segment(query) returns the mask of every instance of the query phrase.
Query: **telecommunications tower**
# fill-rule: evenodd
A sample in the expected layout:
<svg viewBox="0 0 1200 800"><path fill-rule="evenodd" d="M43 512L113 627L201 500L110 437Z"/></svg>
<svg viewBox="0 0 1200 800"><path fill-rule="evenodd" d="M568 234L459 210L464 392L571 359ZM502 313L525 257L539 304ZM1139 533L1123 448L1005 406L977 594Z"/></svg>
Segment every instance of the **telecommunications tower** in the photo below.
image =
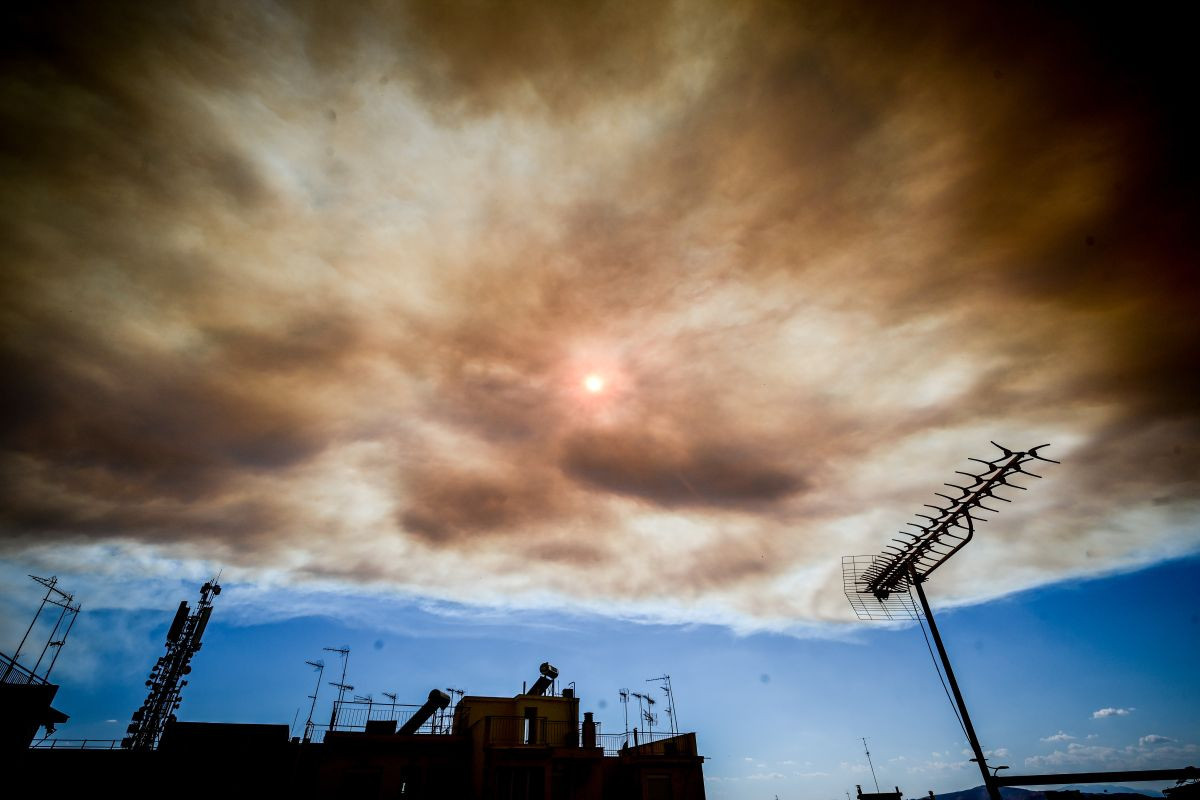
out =
<svg viewBox="0 0 1200 800"><path fill-rule="evenodd" d="M155 664L146 683L149 691L146 701L133 715L127 730L128 736L122 740L122 748L136 750L151 750L155 749L167 723L175 719L175 712L181 704L180 690L189 682L184 678L191 672L190 659L201 647L201 638L211 617L213 600L222 590L215 578L202 586L199 601L194 610L189 608L187 601L181 601L167 634L166 652Z"/></svg>

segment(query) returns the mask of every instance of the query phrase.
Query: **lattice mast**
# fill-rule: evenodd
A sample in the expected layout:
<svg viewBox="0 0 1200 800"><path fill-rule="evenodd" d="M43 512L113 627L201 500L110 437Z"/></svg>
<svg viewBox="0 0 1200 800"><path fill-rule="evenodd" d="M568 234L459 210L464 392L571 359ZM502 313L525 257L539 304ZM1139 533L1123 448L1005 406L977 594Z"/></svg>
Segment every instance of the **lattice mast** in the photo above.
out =
<svg viewBox="0 0 1200 800"><path fill-rule="evenodd" d="M881 554L873 556L848 556L843 558L844 589L852 607L861 619L924 618L936 647L962 724L991 800L1001 800L994 771L1005 767L989 768L977 737L922 585L932 573L973 538L976 523L988 521L981 512L998 512L984 501L1012 502L997 493L1005 487L1023 491L1028 488L1012 482L1017 476L1042 477L1024 468L1032 461L1059 463L1038 454L1045 444L1023 451L1014 451L992 442L1001 455L990 460L971 458L984 467L976 472L955 471L969 480L943 484L956 491L951 494L936 492L941 502L924 505L935 514L919 513L920 522L906 523L917 529L916 533L904 531ZM909 594L913 588L921 605L919 611Z"/></svg>
<svg viewBox="0 0 1200 800"><path fill-rule="evenodd" d="M188 683L185 677L191 672L190 659L201 647L201 639L211 616L213 600L222 590L216 579L201 586L200 598L194 610L189 608L187 601L181 601L167 634L166 652L155 664L146 683L149 691L146 701L133 715L127 730L128 735L122 742L122 747L134 750L154 750L167 723L175 719L175 712L181 704L181 691Z"/></svg>

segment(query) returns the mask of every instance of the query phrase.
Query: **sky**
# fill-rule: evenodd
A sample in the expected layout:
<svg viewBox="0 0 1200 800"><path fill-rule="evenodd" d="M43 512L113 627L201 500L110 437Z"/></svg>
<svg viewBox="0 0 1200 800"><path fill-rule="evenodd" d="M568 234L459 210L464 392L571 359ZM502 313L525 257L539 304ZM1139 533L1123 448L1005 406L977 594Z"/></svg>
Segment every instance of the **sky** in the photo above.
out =
<svg viewBox="0 0 1200 800"><path fill-rule="evenodd" d="M809 678L783 665L809 657L847 719L903 708L850 690L849 663L913 648L897 682L929 678L913 631L859 629L841 591L840 556L876 553L972 457L1048 443L1052 464L930 582L933 602L1006 664L1054 657L1084 673L1128 650L1108 626L1079 620L1117 594L1149 614L1148 590L1189 625L1200 540L1200 333L1194 236L1196 130L1183 109L1187 28L1162 5L1119 15L1081 4L621 3L61 3L5 13L0 75L0 372L0 544L5 640L31 600L27 572L70 578L83 605L75 677L103 665L110 707L131 702L163 615L219 568L229 589L211 633L274 665L270 641L294 643L296 664L324 645L356 639L355 654L403 652L463 665L463 681L505 692L556 648L578 647L572 669L611 695L629 663L676 675L727 715L694 723L704 736L734 724L749 745L755 715L737 716L743 666L763 659L771 692L807 691ZM1171 715L1171 660L1160 656L1112 672L1111 686L1145 684L1158 702L1069 689L1080 709L1003 733L1015 754L1047 737L1070 759L1105 748L1194 747L1200 734ZM765 746L743 754L765 774L812 771L813 796L839 795L856 755L768 758ZM713 797L766 796L723 765L735 748L706 765ZM799 708L766 726L773 741L833 727L830 707L810 721ZM515 656L506 677L466 669L477 643ZM233 698L200 709L217 718L235 717ZM87 644L89 614L111 640ZM929 752L957 755L931 728ZM292 709L295 686L272 701ZM1153 653L1179 646L1164 632Z"/></svg>

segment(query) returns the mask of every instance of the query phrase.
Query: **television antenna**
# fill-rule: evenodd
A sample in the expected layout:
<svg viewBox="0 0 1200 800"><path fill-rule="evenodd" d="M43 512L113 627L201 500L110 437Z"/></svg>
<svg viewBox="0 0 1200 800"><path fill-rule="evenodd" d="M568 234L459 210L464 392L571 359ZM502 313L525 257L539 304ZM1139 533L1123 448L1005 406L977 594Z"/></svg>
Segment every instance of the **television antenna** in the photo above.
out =
<svg viewBox="0 0 1200 800"><path fill-rule="evenodd" d="M637 692L630 691L629 694L632 697L637 699L638 707L637 724L635 730L642 731L642 723L644 711L644 706L643 702L645 695Z"/></svg>
<svg viewBox="0 0 1200 800"><path fill-rule="evenodd" d="M630 695L630 691L624 688L619 691L619 697L624 709L624 733L626 737L626 744L628 741L629 728L628 721L628 706Z"/></svg>
<svg viewBox="0 0 1200 800"><path fill-rule="evenodd" d="M657 721L657 715L652 712L652 708L656 701L651 695L645 695L643 699L645 700L647 707L644 716L648 726L648 733L652 735L653 733L653 726Z"/></svg>
<svg viewBox="0 0 1200 800"><path fill-rule="evenodd" d="M308 696L312 701L304 730L303 742L311 741L311 736L314 728L313 717L325 666L324 661L319 659L315 661L307 660L304 662L318 672L316 682L313 694Z"/></svg>
<svg viewBox="0 0 1200 800"><path fill-rule="evenodd" d="M373 705L373 697L371 693L364 696L356 695L352 698L354 702L364 702L368 705L366 720L370 722Z"/></svg>
<svg viewBox="0 0 1200 800"><path fill-rule="evenodd" d="M342 665L341 679L336 682L330 681L330 685L338 688L338 697L334 702L328 730L332 731L336 728L338 712L347 691L353 691L354 687L345 683L350 648L346 645L339 648L329 647L322 648L325 651L335 653L341 657Z"/></svg>
<svg viewBox="0 0 1200 800"><path fill-rule="evenodd" d="M873 765L865 737L862 737L862 741L875 786L877 794L880 791L875 771L874 770Z"/></svg>
<svg viewBox="0 0 1200 800"><path fill-rule="evenodd" d="M1 683L24 683L37 682L48 683L50 674L81 608L80 604L74 602L74 596L58 588L58 580L56 576L48 578L29 575L32 580L46 588L46 593L11 659L6 659L5 669L0 679ZM26 670L18 665L18 659L28 639L42 612L47 605L59 607L60 611L56 621L37 660L27 676L23 674ZM51 648L54 652L44 674L39 677L37 674L46 655ZM65 622L67 623L60 639L55 638ZM16 678L10 677L15 668L19 674Z"/></svg>
<svg viewBox="0 0 1200 800"><path fill-rule="evenodd" d="M445 687L446 693L450 695L452 699L451 707L447 710L451 715L452 720L454 711L454 710L465 694L465 689L450 687Z"/></svg>
<svg viewBox="0 0 1200 800"><path fill-rule="evenodd" d="M945 483L954 493L934 493L941 499L937 504L924 504L934 514L918 513L922 521L908 523L917 533L904 531L877 556L847 556L842 559L844 591L859 619L874 620L913 619L927 627L939 654L943 673L952 693L956 715L972 749L990 799L1001 800L995 775L988 765L971 721L923 587L929 575L973 539L976 524L989 520L977 514L999 510L986 505L985 501L1012 502L997 492L1008 488L1025 491L1028 487L1012 482L1017 476L1042 477L1024 468L1032 461L1059 463L1038 454L1045 444L1023 451L1014 451L992 442L1001 454L989 460L971 458L980 465L974 472L957 471L959 483ZM910 593L914 588L920 603L919 611Z"/></svg>
<svg viewBox="0 0 1200 800"><path fill-rule="evenodd" d="M661 688L666 695L668 704L666 710L672 735L678 735L678 731L677 718L675 709L676 704L670 677L667 673L656 678L647 679L647 682L659 682Z"/></svg>

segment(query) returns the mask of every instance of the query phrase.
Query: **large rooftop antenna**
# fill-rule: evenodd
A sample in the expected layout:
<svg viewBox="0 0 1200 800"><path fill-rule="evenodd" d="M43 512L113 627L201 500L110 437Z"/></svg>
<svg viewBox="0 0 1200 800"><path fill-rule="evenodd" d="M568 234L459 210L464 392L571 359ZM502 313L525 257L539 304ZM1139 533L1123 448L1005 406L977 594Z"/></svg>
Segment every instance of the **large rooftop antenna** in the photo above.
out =
<svg viewBox="0 0 1200 800"><path fill-rule="evenodd" d="M81 608L81 604L73 603L75 597L57 588L58 580L56 576L45 578L29 575L31 579L45 587L47 591L11 659L7 659L0 682L7 683L47 683L51 672ZM59 607L60 613L33 668L25 676L26 668L18 666L18 659L40 615L47 605ZM36 675L47 653L52 647L54 652L44 674L40 676ZM61 627L63 631L61 638L55 639ZM11 676L14 668L19 675ZM67 627L62 628L64 621Z"/></svg>
<svg viewBox="0 0 1200 800"><path fill-rule="evenodd" d="M666 709L672 735L677 735L678 731L677 718L675 708L676 704L669 674L665 674L656 678L647 679L647 682L659 682L660 686L666 695L668 704Z"/></svg>
<svg viewBox="0 0 1200 800"><path fill-rule="evenodd" d="M122 747L135 750L153 750L157 745L167 723L175 719L175 712L181 704L180 690L189 682L183 677L191 672L190 659L201 647L201 639L211 616L213 599L222 592L216 578L201 587L200 598L195 609L190 610L186 601L181 601L167 634L166 652L155 664L146 683L149 691L146 701L133 715L127 730L128 735L122 742Z"/></svg>
<svg viewBox="0 0 1200 800"><path fill-rule="evenodd" d="M985 501L1012 502L996 492L1007 487L1023 491L1027 488L1011 481L1019 475L1042 477L1024 468L1032 461L1057 462L1039 455L1042 445L1023 451L1014 451L992 442L1001 454L989 460L971 458L982 466L974 472L956 471L966 479L944 485L955 491L950 494L938 492L939 504L926 504L935 514L918 513L921 522L909 523L917 532L901 532L902 539L893 539L898 545L889 545L877 556L847 556L843 558L843 582L847 598L860 619L889 620L904 617L925 621L938 651L949 688L952 692L958 718L972 749L991 800L1001 800L994 772L988 766L968 713L922 585L929 575L972 539L976 523L988 520L976 514L999 510L985 505ZM921 607L918 611L909 591L915 588Z"/></svg>
<svg viewBox="0 0 1200 800"><path fill-rule="evenodd" d="M329 726L330 732L336 728L339 708L343 702L346 691L353 691L354 687L345 683L350 648L346 645L339 648L326 647L322 650L339 654L342 661L342 671L340 681L335 682L331 681L330 685L338 688L338 696L333 705Z"/></svg>

